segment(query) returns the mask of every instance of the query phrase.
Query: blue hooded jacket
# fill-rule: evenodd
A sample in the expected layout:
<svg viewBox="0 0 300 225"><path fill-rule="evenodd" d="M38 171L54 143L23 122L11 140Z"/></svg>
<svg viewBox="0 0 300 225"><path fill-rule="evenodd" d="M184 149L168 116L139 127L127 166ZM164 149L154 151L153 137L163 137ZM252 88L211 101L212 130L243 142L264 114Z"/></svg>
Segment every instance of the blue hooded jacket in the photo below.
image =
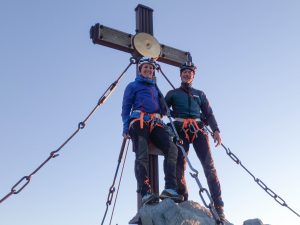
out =
<svg viewBox="0 0 300 225"><path fill-rule="evenodd" d="M130 113L135 110L139 110L148 113L161 113L161 108L160 104L158 91L156 87L156 81L151 79L144 78L144 77L138 74L136 77L135 81L128 84L125 90L123 97L122 110L122 115L121 113L123 124L123 133L128 133L130 120L133 118L139 118L139 113Z"/></svg>

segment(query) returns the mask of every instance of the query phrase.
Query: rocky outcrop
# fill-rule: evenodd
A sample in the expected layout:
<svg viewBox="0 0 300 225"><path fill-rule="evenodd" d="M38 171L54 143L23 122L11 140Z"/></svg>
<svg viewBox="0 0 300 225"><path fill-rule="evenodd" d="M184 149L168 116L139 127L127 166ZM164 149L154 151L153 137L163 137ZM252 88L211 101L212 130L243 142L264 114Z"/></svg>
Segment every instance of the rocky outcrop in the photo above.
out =
<svg viewBox="0 0 300 225"><path fill-rule="evenodd" d="M143 206L139 211L135 218L129 223L134 225L133 221L138 219L142 225L217 225L211 214L209 209L203 207L199 204L195 202L191 201L186 201L182 203L178 204L169 199L165 199L158 204L148 205ZM243 225L264 225L259 219L253 219L245 221ZM228 222L224 222L224 225L233 225L232 223Z"/></svg>
<svg viewBox="0 0 300 225"><path fill-rule="evenodd" d="M142 224L143 225L216 225L215 221L212 217L210 211L199 204L195 202L191 201L186 201L182 203L177 204L173 201L169 199L166 199L158 204L154 205L146 205L139 210L139 214ZM230 225L232 223L225 223L226 225Z"/></svg>
<svg viewBox="0 0 300 225"><path fill-rule="evenodd" d="M250 219L245 221L244 221L243 225L264 225L260 219Z"/></svg>

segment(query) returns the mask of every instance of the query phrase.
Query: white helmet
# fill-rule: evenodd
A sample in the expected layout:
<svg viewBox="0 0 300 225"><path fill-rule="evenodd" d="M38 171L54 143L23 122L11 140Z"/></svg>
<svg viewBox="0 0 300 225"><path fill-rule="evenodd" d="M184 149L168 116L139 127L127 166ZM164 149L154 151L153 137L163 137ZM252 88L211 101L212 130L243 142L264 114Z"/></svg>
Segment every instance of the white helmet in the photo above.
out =
<svg viewBox="0 0 300 225"><path fill-rule="evenodd" d="M153 66L154 68L155 69L157 65L154 59L152 58L147 57L143 57L139 60L138 65L139 70L140 68L143 64L149 64Z"/></svg>

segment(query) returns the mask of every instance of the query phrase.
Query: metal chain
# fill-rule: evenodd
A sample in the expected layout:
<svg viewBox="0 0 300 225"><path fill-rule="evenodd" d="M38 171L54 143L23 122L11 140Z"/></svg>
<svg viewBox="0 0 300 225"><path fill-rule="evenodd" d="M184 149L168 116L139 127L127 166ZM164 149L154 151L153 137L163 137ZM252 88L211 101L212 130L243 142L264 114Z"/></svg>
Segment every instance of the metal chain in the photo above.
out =
<svg viewBox="0 0 300 225"><path fill-rule="evenodd" d="M234 162L242 167L254 180L258 185L278 203L282 206L284 206L286 207L295 214L299 217L300 217L300 216L298 213L288 206L286 202L278 195L266 185L263 181L256 177L251 173L249 169L248 169L244 166L239 158L228 148L222 143L221 146L225 149L226 153ZM205 128L211 135L213 138L213 133L206 125Z"/></svg>
<svg viewBox="0 0 300 225"><path fill-rule="evenodd" d="M127 157L127 155L129 147L130 140L129 140L127 145L125 154L123 163L121 172L118 185L115 199L113 207L111 216L109 225L111 225L112 220L114 213L115 208L117 200L120 187L121 183L121 182L123 175L125 164Z"/></svg>
<svg viewBox="0 0 300 225"><path fill-rule="evenodd" d="M197 184L199 188L199 194L202 201L206 208L207 207L209 209L213 217L217 224L222 225L223 225L223 222L221 221L219 216L214 206L214 204L211 196L208 190L202 186L202 185L198 177L198 171L194 168L193 167L184 149L180 143L181 142L178 135L177 133L177 135L178 137L174 137L178 140L176 144L181 150L190 168L194 173L191 173L190 171L190 175L195 179ZM207 197L209 199L209 203L208 205L202 193L205 193ZM174 126L175 131L173 130L176 136L177 131L176 130Z"/></svg>
<svg viewBox="0 0 300 225"><path fill-rule="evenodd" d="M115 191L115 182L118 174L119 168L123 155L125 147L127 140L126 138L123 138L123 141L121 147L120 153L119 155L117 167L115 173L112 185L110 186L109 191L107 198L106 205L106 209L102 220L101 225L103 225L108 211L108 208L111 204L113 197L113 195Z"/></svg>
<svg viewBox="0 0 300 225"><path fill-rule="evenodd" d="M93 109L83 121L79 123L77 128L72 134L58 149L51 152L47 159L40 164L33 172L28 175L23 177L14 185L12 187L9 193L2 198L0 200L0 204L14 194L18 194L19 193L28 185L31 180L32 176L40 170L49 160L58 156L59 156L58 152L78 133L81 129L84 129L88 120L100 105L103 104L113 91L121 78L129 68L132 64L136 64L136 60L132 57L129 64L126 68L117 79L116 81L115 81L111 84L100 98L97 104Z"/></svg>

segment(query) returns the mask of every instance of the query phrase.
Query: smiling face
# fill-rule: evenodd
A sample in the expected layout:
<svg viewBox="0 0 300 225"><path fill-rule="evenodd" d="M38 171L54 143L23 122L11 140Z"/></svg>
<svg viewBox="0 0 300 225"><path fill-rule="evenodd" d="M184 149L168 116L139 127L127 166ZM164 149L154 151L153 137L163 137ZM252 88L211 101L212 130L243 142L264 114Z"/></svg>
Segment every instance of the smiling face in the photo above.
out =
<svg viewBox="0 0 300 225"><path fill-rule="evenodd" d="M191 84L194 78L195 73L192 70L186 69L182 71L180 75L182 83L184 83Z"/></svg>
<svg viewBox="0 0 300 225"><path fill-rule="evenodd" d="M147 64L142 64L140 68L140 72L143 77L150 79L152 79L154 74L154 69L153 65L146 63Z"/></svg>

